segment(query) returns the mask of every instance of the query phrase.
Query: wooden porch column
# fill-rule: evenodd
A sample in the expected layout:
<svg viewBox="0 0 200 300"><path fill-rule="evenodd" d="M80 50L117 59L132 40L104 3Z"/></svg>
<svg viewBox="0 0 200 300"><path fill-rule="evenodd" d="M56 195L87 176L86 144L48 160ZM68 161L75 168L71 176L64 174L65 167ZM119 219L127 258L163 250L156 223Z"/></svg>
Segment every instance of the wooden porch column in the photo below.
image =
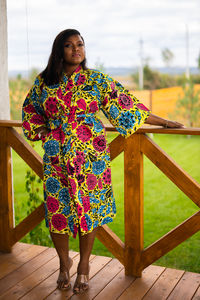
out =
<svg viewBox="0 0 200 300"><path fill-rule="evenodd" d="M1 126L0 131L0 251L11 252L11 244L10 237L11 237L10 233L13 227L13 212L12 189L12 173L11 154L11 150L7 143L7 135L8 128L2 128Z"/></svg>
<svg viewBox="0 0 200 300"><path fill-rule="evenodd" d="M142 153L140 149L140 134L134 134L126 139L124 145L124 191L125 231L125 274L133 276L140 277L142 272L141 261L141 252L143 249L143 157Z"/></svg>

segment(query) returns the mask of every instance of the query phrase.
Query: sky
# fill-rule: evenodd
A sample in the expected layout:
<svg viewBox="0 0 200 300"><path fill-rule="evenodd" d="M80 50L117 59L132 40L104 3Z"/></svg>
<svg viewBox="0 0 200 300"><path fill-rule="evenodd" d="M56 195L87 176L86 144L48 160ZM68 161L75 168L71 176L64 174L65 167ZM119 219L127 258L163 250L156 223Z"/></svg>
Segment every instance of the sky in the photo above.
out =
<svg viewBox="0 0 200 300"><path fill-rule="evenodd" d="M45 68L50 54L53 42L57 34L61 31L68 28L74 28L79 30L85 41L88 66L93 68L97 65L102 64L106 67L138 67L140 64L140 41L143 40L143 57L148 60L151 67L161 67L165 66L161 53L164 48L170 49L174 55L172 66L186 67L186 28L188 28L189 36L189 66L197 66L197 59L200 52L200 0L93 0L7 0L8 36L8 66L9 70L27 70L34 67L40 69Z"/></svg>

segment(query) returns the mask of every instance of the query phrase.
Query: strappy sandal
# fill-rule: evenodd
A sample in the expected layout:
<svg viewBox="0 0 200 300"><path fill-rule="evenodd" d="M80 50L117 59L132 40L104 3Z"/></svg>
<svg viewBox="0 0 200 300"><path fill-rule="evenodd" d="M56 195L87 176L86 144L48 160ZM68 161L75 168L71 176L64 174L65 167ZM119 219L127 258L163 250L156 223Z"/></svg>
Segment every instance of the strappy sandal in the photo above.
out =
<svg viewBox="0 0 200 300"><path fill-rule="evenodd" d="M76 280L74 284L73 291L76 294L81 293L87 290L88 290L89 286L89 275L82 274L78 274Z"/></svg>
<svg viewBox="0 0 200 300"><path fill-rule="evenodd" d="M61 290L67 290L71 288L70 277L69 271L73 264L73 260L71 259L70 258L70 262L69 269L66 271L64 271L60 272L57 282L57 286L58 284L57 288ZM64 285L62 286L59 285L62 283L64 283ZM66 279L67 277L67 281Z"/></svg>

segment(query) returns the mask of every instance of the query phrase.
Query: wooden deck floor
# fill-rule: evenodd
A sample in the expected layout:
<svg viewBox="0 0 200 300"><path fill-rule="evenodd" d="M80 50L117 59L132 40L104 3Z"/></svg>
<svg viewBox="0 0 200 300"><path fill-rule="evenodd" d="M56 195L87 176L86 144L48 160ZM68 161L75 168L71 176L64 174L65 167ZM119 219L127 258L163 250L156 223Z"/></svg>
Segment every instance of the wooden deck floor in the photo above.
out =
<svg viewBox="0 0 200 300"><path fill-rule="evenodd" d="M191 299L195 300L200 299L200 274L181 271L152 265L144 270L142 278L134 278L124 276L124 268L117 260L106 257L92 255L90 263L91 267L90 276L90 287L89 291L81 295L73 295L72 290L62 292L56 289L56 282L58 275L58 258L54 249L45 247L21 243L17 243L13 248L13 252L9 254L0 253L0 300L13 300L18 299L37 300L46 299L50 300L63 299L79 299L84 300L88 299L103 300L110 300L114 299L127 300L147 299L152 300L159 300L163 299L176 300L187 300ZM79 258L78 252L71 252L70 255L73 259L74 263L71 272L71 280L73 285L76 274L76 269Z"/></svg>

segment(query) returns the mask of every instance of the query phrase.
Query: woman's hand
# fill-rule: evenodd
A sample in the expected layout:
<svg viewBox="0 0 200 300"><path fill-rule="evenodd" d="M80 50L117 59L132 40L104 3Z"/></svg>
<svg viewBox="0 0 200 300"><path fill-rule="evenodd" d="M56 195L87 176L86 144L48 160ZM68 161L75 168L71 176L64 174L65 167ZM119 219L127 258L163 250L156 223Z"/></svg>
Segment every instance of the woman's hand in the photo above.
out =
<svg viewBox="0 0 200 300"><path fill-rule="evenodd" d="M157 125L162 126L166 128L182 128L186 127L182 124L178 122L165 119L151 113L145 122L145 123L153 125Z"/></svg>
<svg viewBox="0 0 200 300"><path fill-rule="evenodd" d="M35 130L38 135L39 139L40 138L47 135L49 132L49 131L46 127L42 126L40 127Z"/></svg>
<svg viewBox="0 0 200 300"><path fill-rule="evenodd" d="M186 127L182 124L176 121L166 120L165 124L162 125L163 127L168 128L182 128Z"/></svg>

